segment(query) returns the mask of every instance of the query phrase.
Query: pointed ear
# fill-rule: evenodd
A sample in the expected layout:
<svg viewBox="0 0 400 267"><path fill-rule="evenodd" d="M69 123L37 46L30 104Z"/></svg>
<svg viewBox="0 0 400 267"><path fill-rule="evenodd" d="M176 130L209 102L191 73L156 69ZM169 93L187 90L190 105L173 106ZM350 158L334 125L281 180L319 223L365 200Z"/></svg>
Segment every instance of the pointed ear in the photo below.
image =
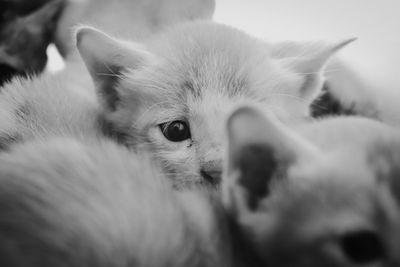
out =
<svg viewBox="0 0 400 267"><path fill-rule="evenodd" d="M82 27L77 30L76 38L77 40L77 47L82 58L92 78L99 96L105 108L108 110L114 111L119 100L119 94L116 88L122 73L130 69L136 69L144 66L151 56L144 48L137 44L128 43L114 39L107 35L93 28L87 27Z"/></svg>
<svg viewBox="0 0 400 267"><path fill-rule="evenodd" d="M300 95L303 99L312 100L316 97L322 88L323 80L323 72L331 57L335 55L337 52L350 43L356 40L356 38L351 38L328 44L319 42L306 43L285 42L273 45L271 52L273 57L281 61L283 66L304 77L305 79L299 92Z"/></svg>
<svg viewBox="0 0 400 267"><path fill-rule="evenodd" d="M228 158L225 182L226 181L229 188L226 193L225 201L229 201L226 204L240 213L257 209L259 202L264 198L268 197L272 181L282 178L289 167L297 162L301 160L310 160L319 153L316 147L309 143L283 124L270 114L264 114L260 111L252 107L242 107L238 109L229 117L227 125L228 135Z"/></svg>

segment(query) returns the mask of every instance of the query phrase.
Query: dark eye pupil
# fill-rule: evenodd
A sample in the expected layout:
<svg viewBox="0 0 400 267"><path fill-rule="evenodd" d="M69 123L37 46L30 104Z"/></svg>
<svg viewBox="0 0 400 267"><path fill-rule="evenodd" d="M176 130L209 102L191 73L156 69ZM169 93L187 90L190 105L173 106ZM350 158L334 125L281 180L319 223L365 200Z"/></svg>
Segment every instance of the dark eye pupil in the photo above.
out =
<svg viewBox="0 0 400 267"><path fill-rule="evenodd" d="M169 140L173 142L180 142L190 138L190 131L188 125L183 121L174 121L170 123L165 123L160 125L162 131L165 137Z"/></svg>

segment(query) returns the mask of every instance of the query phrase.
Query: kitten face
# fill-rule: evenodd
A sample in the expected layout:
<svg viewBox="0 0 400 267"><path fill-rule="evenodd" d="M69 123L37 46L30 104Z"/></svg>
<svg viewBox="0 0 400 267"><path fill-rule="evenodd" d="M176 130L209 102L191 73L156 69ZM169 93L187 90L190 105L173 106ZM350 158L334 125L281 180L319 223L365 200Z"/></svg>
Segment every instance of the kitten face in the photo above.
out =
<svg viewBox="0 0 400 267"><path fill-rule="evenodd" d="M400 240L398 233L399 206L395 204L387 188L377 183L373 183L372 171L366 163L360 172L347 172L335 173L340 164L326 168L316 168L310 173L288 177L289 181L297 181L294 185L289 182L280 188L279 186L271 188L271 193L269 197L260 203L254 217L259 216L268 222L268 228L260 231L260 227L255 231L250 230L248 234L264 261L274 266L390 266L393 262L399 263L397 244ZM258 218L250 223L253 227L262 221ZM364 179L372 179L367 182L359 182Z"/></svg>
<svg viewBox="0 0 400 267"><path fill-rule="evenodd" d="M400 136L390 139L377 139L377 143L370 147L339 148L333 151L321 151L278 122L273 116L265 117L253 109L242 109L231 117L229 123L229 160L226 180L230 179L231 185L225 188L225 201L237 220L245 240L257 251L256 256L267 266L397 266L400 262L398 245L400 241L399 229L400 209L397 190L393 190L399 182L397 174L398 163L392 159L399 159L400 149Z"/></svg>
<svg viewBox="0 0 400 267"><path fill-rule="evenodd" d="M327 60L343 43L323 49L324 52L308 55L304 58L291 55L287 57L277 53L268 45L232 28L214 23L198 22L172 28L148 41L144 46L119 42L97 31L85 28L78 32L78 48L96 84L106 110L105 115L117 136L122 136L123 143L136 148L143 146L152 150L165 166L166 172L172 176L178 187L184 186L194 183L217 185L220 181L222 150L224 140L223 127L226 116L234 106L243 103L252 103L270 111L283 119L298 119L307 116L309 103L319 89L322 79L320 71Z"/></svg>

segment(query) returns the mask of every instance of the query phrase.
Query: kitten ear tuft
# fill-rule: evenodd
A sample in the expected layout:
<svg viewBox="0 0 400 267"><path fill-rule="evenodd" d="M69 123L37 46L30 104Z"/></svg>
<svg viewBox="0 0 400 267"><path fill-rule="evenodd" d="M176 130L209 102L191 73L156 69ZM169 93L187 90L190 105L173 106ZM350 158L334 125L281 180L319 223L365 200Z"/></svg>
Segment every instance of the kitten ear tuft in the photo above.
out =
<svg viewBox="0 0 400 267"><path fill-rule="evenodd" d="M251 211L257 209L258 203L269 196L270 191L270 187L273 181L281 179L289 167L298 161L307 158L315 156L318 152L315 147L296 134L271 114L265 114L261 111L252 107L247 106L239 108L232 113L227 122L228 142L228 154L225 175L228 176L224 179L227 186L225 202L234 209L239 209L243 211L243 207L247 208ZM232 189L242 193L237 193L228 192ZM233 207L230 202L234 202ZM243 203L238 206L237 203ZM230 199L232 197L237 199Z"/></svg>
<svg viewBox="0 0 400 267"><path fill-rule="evenodd" d="M352 38L343 40L330 44L324 45L322 44L313 48L312 46L310 47L311 51L302 55L298 55L298 58L291 62L291 66L297 71L301 74L311 74L317 72L321 72L329 61L329 59L333 56L344 47L357 39L358 38Z"/></svg>
<svg viewBox="0 0 400 267"><path fill-rule="evenodd" d="M311 102L318 96L323 84L323 72L330 59L339 51L344 47L358 39L356 38L349 38L340 41L328 43L324 42L297 42L285 42L273 45L271 52L273 57L281 61L283 66L304 77L305 79L298 93L300 97Z"/></svg>
<svg viewBox="0 0 400 267"><path fill-rule="evenodd" d="M119 94L116 88L123 72L129 69L136 69L144 66L150 57L150 53L138 44L128 43L117 40L94 28L85 26L77 29L76 36L76 42L78 50L92 78L99 96L106 109L114 111L119 99Z"/></svg>

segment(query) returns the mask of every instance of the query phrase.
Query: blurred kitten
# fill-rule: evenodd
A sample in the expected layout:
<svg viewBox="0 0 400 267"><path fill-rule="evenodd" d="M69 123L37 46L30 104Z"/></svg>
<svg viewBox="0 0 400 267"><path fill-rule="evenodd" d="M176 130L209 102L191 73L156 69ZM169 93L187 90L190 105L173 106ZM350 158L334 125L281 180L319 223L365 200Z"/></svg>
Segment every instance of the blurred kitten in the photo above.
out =
<svg viewBox="0 0 400 267"><path fill-rule="evenodd" d="M110 141L82 143L73 139L61 138L39 142L35 142L17 146L9 153L0 154L0 265L10 267L40 267L129 266L157 267L166 266L229 266L229 247L224 236L225 228L217 220L219 216L212 208L206 196L194 192L188 193L180 193L173 191L157 166L150 161L146 155L136 155Z"/></svg>
<svg viewBox="0 0 400 267"><path fill-rule="evenodd" d="M371 120L355 118L335 118L295 127L296 131L280 123L274 116L265 116L251 108L242 108L235 112L229 122L229 159L225 180L226 184L224 192L226 206L230 207L246 244L256 251L255 255L261 262L259 266L283 266L311 267L330 266L334 267L366 266L385 267L400 265L400 225L399 186L400 134L392 128Z"/></svg>
<svg viewBox="0 0 400 267"><path fill-rule="evenodd" d="M63 6L63 0L53 0L48 3L26 15L19 15L19 9L17 10L18 6L10 5L15 3L6 1L2 6L0 28L0 87L4 82L12 80L10 79L17 75L24 75L37 74L43 71L47 61L47 53L46 55L47 46L52 42L57 20Z"/></svg>

